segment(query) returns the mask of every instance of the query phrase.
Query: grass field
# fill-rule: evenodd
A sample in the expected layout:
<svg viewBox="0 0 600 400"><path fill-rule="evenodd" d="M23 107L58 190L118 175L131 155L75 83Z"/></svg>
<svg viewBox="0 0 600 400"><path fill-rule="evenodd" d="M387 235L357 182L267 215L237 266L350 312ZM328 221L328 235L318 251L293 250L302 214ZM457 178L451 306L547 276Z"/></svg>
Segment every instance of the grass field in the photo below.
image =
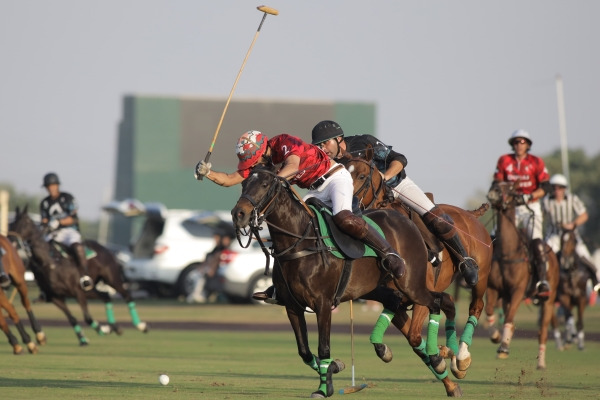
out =
<svg viewBox="0 0 600 400"><path fill-rule="evenodd" d="M13 356L6 342L0 348L0 399L175 399L290 399L307 398L318 387L318 376L300 361L291 330L280 331L187 330L153 329L146 335L136 331L129 323L126 307L116 304L116 316L126 330L122 336L99 336L90 328L83 327L91 345L80 348L70 327L45 327L49 342L34 355ZM496 360L495 355L496 346L483 337L476 337L472 349L473 363L466 378L460 382L465 398L528 399L600 399L600 373L596 360L600 350L600 342L588 340L585 352L572 349L559 353L549 341L547 356L548 370L536 371L537 342L533 339L514 339L509 360ZM357 384L368 383L368 387L360 392L346 396L365 399L397 399L446 398L444 389L408 347L404 338L391 329L385 339L394 351L394 360L386 365L376 357L365 333L355 334L355 372ZM148 301L138 301L139 315L151 325L171 321L274 323L288 323L282 308L276 306L190 305L173 301ZM350 334L332 334L332 356L343 360L348 367L334 378L335 392L351 384L351 350ZM372 324L379 314L374 311L365 311L362 304L354 303L354 325ZM522 306L517 323L517 330L531 328L535 325L536 309ZM587 309L587 332L600 332L600 306L594 306ZM65 319L55 307L49 304L36 304L35 309L40 319ZM334 316L333 323L349 328L349 307L345 303ZM100 321L105 319L102 304L93 303L90 310ZM157 383L159 373L167 373L172 380L166 387ZM311 345L316 353L316 332L311 328ZM466 305L459 301L459 312L463 322ZM80 313L75 304L70 307L79 318ZM314 315L307 318L314 323ZM485 331L481 324L477 331Z"/></svg>

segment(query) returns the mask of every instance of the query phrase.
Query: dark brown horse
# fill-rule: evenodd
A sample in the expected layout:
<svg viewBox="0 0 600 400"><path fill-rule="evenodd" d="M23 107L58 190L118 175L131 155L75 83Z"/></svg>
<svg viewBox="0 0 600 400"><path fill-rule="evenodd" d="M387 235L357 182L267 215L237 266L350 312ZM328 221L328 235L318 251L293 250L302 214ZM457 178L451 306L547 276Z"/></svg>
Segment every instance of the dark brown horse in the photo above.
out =
<svg viewBox="0 0 600 400"><path fill-rule="evenodd" d="M454 305L449 295L442 293L435 293L427 288L427 262L425 245L416 227L404 216L392 210L377 210L368 213L368 217L377 223L384 233L387 240L402 254L407 266L406 274L400 280L387 282L388 288L387 292L380 285L384 280L376 258L364 257L348 260L336 257L322 242L323 237L318 229L310 208L298 198L288 182L266 167L256 167L243 184L242 194L232 212L233 222L239 234L249 228L255 236L259 235L258 229L264 220L268 224L273 246L272 252L276 263L273 273L273 282L277 292L277 297L284 305L296 338L298 352L303 361L320 375L320 386L310 397L330 397L333 393L332 374L342 370L342 364L332 360L330 345L331 311L338 303L361 298L381 301L389 308L394 296L398 305L393 309L405 317L400 327L413 348L419 350L419 355L427 360L436 371L447 374L436 340L425 343L421 336L422 325L411 322L406 313L406 307L413 304L421 304L428 308L434 321L430 325L432 336L437 338L437 327L440 316L440 305L445 313L454 314ZM309 346L305 313L307 307L315 312L318 326L318 356L313 355ZM445 376L444 381L448 395L454 396L462 394L460 387Z"/></svg>
<svg viewBox="0 0 600 400"><path fill-rule="evenodd" d="M587 282L592 279L592 273L590 269L583 264L587 262L576 253L577 239L575 232L572 230L564 230L561 236L561 249L557 255L560 267L560 278L557 299L564 314L566 327L564 337L561 333L558 326L558 320L556 315L553 316L552 323L556 345L559 350L563 350L566 344L567 347L575 341L579 350L584 350L584 311L589 301L589 297L587 291ZM577 319L575 323L573 313L574 307L577 309Z"/></svg>
<svg viewBox="0 0 600 400"><path fill-rule="evenodd" d="M451 205L439 204L440 208L452 218L464 244L468 252L476 261L479 266L479 281L471 290L471 300L468 320L458 345L455 328L455 320L446 320L447 346L453 350L456 356L452 360L452 371L458 379L463 379L472 360L468 349L472 341L473 332L484 307L483 299L486 288L492 257L491 239L485 227L478 219L487 209L487 204L472 212ZM355 193L363 209L391 208L408 215L418 223L419 216L399 201L395 201L390 195L381 175L376 167L369 159L370 154L367 150L367 159L354 158L344 162L353 177ZM443 261L437 266L432 268L428 278L435 291L445 291L457 277L459 260L443 245L441 255L437 257ZM416 306L413 312L413 318L422 321L427 317L427 310ZM423 224L421 231L431 242L436 240ZM391 361L391 355L381 359L387 362ZM383 352L377 351L380 358ZM377 350L378 346L374 343Z"/></svg>
<svg viewBox="0 0 600 400"><path fill-rule="evenodd" d="M6 252L2 257L3 264L5 272L9 275L12 284L19 293L21 298L21 301L28 314L33 329L36 334L36 338L39 344L46 344L46 337L35 317L27 293L27 286L25 278L25 268L22 261L10 241L4 235L0 235L0 247ZM24 328L21 320L18 314L6 295L4 290L0 289L0 307L5 309L11 319L19 332L23 343L27 346L29 353L37 353L38 350L36 344L31 339L29 335ZM23 349L16 338L11 332L4 317L0 311L0 329L4 332L13 348L13 353L18 354L22 353Z"/></svg>
<svg viewBox="0 0 600 400"><path fill-rule="evenodd" d="M39 286L46 296L46 300L53 303L66 315L78 338L80 345L88 345L88 340L84 335L77 319L73 316L65 302L66 298L75 298L82 309L86 323L102 335L114 332L120 335L122 330L115 320L112 300L106 291L101 291L96 288L88 292L83 291L79 283L79 272L72 256L64 253L53 244L45 241L42 231L29 216L26 208L21 212L17 207L15 219L10 226L10 230L24 241L30 247L32 256L29 264ZM110 251L96 241L86 240L83 244L95 254L88 261L88 271L95 284L101 282L113 288L121 296L128 306L133 325L142 332L147 332L148 328L146 323L141 321L138 315L136 307L129 291L125 286L124 279L120 265ZM90 315L87 303L87 297L102 300L105 304L107 320L107 325L102 325Z"/></svg>
<svg viewBox="0 0 600 400"><path fill-rule="evenodd" d="M497 358L508 358L510 345L514 332L514 319L519 306L524 299L533 296L535 291L535 282L531 254L530 244L525 232L517 227L515 211L516 201L518 195L514 188L515 182L497 182L491 188L488 194L488 198L494 211L496 220L496 238L494 244L494 256L486 294L486 305L485 310L491 325L491 340L496 343L501 342L497 352ZM537 369L546 369L545 356L549 325L552 319L559 278L559 270L557 257L550 247L545 244L545 250L547 254L548 266L546 278L550 285L551 292L549 298L540 304L541 310L538 338L539 345ZM504 313L504 323L501 335L495 324L494 308L500 299Z"/></svg>

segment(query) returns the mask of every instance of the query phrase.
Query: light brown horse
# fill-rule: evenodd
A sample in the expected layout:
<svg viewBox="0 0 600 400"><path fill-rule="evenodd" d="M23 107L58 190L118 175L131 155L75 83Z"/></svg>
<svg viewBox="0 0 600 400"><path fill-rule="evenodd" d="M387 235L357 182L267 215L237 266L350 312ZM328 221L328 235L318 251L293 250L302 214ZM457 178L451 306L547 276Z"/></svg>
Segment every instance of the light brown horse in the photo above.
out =
<svg viewBox="0 0 600 400"><path fill-rule="evenodd" d="M25 267L15 248L6 236L0 234L0 245L5 253L2 259L5 272L10 278L12 284L19 293L23 307L26 309L32 327L35 333L38 344L46 344L46 337L35 317L28 296L27 283L25 279ZM17 328L21 336L23 343L25 343L30 353L37 353L37 347L25 330L19 316L10 301L6 296L4 291L0 290L0 306L5 309ZM13 347L14 354L20 354L22 349L15 337L11 333L3 317L0 321L0 326L3 332L7 335L9 342Z"/></svg>
<svg viewBox="0 0 600 400"><path fill-rule="evenodd" d="M440 208L452 218L468 253L474 258L479 266L479 281L471 290L472 297L469 307L469 318L458 345L456 335L455 324L454 320L446 320L447 346L454 350L455 356L452 360L452 372L459 379L463 379L471 362L469 347L471 345L473 332L484 307L483 299L486 288L492 257L491 239L485 227L478 219L487 209L489 205L485 204L475 211L466 211L460 208L445 204L438 204ZM431 241L438 242L422 223L417 214L398 201L393 201L378 169L370 160L371 153L367 150L367 159L355 158L344 161L354 180L355 195L358 199L362 209L390 208L402 212L421 225L421 233ZM443 245L441 256L437 255L442 261L440 265L433 267L429 265L428 279L435 291L445 291L457 277L459 261L447 247ZM379 343L374 343L377 354L386 362L391 361L391 354L386 354L389 350L384 344L383 352ZM413 318L423 322L427 316L427 310L422 307L416 306L413 312Z"/></svg>
<svg viewBox="0 0 600 400"><path fill-rule="evenodd" d="M557 315L553 315L552 322L552 326L557 347L559 350L563 350L565 346L569 347L575 340L579 350L583 350L585 337L584 328L584 312L589 300L587 289L587 282L592 279L592 273L590 269L583 264L587 262L576 253L577 238L574 230L564 230L561 235L561 248L557 255L559 260L560 270L560 276L557 299L563 312L566 325L566 330L564 336L560 333ZM573 316L573 309L577 308L577 319L575 323Z"/></svg>
<svg viewBox="0 0 600 400"><path fill-rule="evenodd" d="M501 342L497 352L497 358L508 358L509 354L510 343L514 333L514 319L519 306L524 299L534 295L535 287L535 282L529 241L524 231L517 227L515 211L517 195L514 182L497 182L492 185L488 194L488 198L494 211L496 220L496 239L494 243L494 256L486 294L486 313L491 324L491 340L496 343ZM549 298L540 304L541 310L538 338L539 346L537 360L537 369L546 369L546 362L545 358L548 330L553 314L559 279L559 268L556 254L545 244L545 250L547 254L548 266L546 278L550 285L551 292ZM504 322L502 335L493 323L495 321L494 308L500 299L504 313Z"/></svg>
<svg viewBox="0 0 600 400"><path fill-rule="evenodd" d="M430 324L430 329L436 333L441 309L454 318L454 304L448 294L434 292L427 287L427 255L425 245L416 227L403 215L392 210L374 210L367 214L383 231L386 239L402 254L406 262L406 273L401 279L387 282L387 288L381 285L385 280L375 257L363 256L362 249L359 256L351 259L340 258L332 254L332 248L324 245L324 238L311 210L298 197L286 180L277 176L273 169L258 165L243 183L242 195L231 212L238 236L247 229L258 238L261 224L266 221L273 244L272 254L275 261L273 281L277 294L277 299L285 305L287 315L295 335L299 355L307 365L320 375L320 387L310 396L316 398L330 397L333 393L332 374L341 371L342 365L331 358L330 339L332 308L341 302L362 298L380 301L390 307L389 303L395 303L394 311L404 316L401 328L412 347L419 350L419 355L431 361L430 368L434 368L439 374L445 373L445 363L435 340L425 343L421 336L422 324L411 323L406 314L406 306L420 303L429 310L435 322ZM315 312L318 326L318 356L314 355L309 346L305 314L307 306ZM458 396L462 394L460 387L446 376L443 381L448 396ZM347 238L340 241L351 241Z"/></svg>

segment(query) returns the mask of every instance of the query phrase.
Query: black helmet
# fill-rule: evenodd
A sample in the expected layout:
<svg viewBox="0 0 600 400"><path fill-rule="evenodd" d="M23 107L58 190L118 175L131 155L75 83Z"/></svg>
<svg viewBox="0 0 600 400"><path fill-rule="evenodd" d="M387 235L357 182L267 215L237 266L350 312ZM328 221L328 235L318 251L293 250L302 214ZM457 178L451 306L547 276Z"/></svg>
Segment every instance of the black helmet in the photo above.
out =
<svg viewBox="0 0 600 400"><path fill-rule="evenodd" d="M60 182L57 174L52 172L46 174L43 179L43 183L42 187L47 187L52 184L60 184Z"/></svg>
<svg viewBox="0 0 600 400"><path fill-rule="evenodd" d="M329 120L325 120L320 122L313 128L312 133L312 144L317 145L326 141L333 138L344 135L343 131L339 124L333 121Z"/></svg>

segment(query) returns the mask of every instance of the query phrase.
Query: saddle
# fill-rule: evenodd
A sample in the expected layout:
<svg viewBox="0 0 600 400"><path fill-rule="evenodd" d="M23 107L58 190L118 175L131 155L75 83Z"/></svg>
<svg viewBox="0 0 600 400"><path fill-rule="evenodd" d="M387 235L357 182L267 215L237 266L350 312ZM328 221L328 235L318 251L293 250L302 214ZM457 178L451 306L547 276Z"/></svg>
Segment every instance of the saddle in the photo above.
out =
<svg viewBox="0 0 600 400"><path fill-rule="evenodd" d="M313 197L306 200L307 205L314 211L321 234L325 245L336 257L344 259L355 259L365 257L378 257L373 249L365 244L361 241L350 236L339 229L333 220L333 215L330 208L320 200ZM372 220L366 216L361 214L357 207L354 207L354 203L358 204L355 197L353 200L353 212L361 217L370 225L378 231L381 235L385 237L380 227Z"/></svg>

